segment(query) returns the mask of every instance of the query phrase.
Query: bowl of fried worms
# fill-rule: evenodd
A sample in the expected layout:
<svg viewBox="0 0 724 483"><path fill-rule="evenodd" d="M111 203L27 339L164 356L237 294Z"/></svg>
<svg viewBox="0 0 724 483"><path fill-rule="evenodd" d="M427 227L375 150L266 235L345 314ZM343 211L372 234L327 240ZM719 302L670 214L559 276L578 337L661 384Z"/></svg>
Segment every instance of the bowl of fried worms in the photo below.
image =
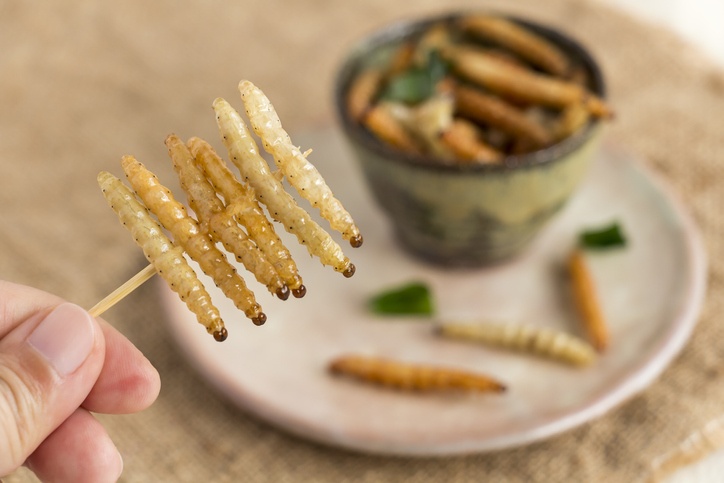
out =
<svg viewBox="0 0 724 483"><path fill-rule="evenodd" d="M581 44L563 32L526 20L496 14L468 12L397 22L373 32L351 47L338 72L334 94L339 123L376 201L388 215L403 249L424 260L448 267L483 266L507 260L520 253L565 204L580 183L599 144L603 127L613 114L605 99L604 81L598 64Z"/></svg>

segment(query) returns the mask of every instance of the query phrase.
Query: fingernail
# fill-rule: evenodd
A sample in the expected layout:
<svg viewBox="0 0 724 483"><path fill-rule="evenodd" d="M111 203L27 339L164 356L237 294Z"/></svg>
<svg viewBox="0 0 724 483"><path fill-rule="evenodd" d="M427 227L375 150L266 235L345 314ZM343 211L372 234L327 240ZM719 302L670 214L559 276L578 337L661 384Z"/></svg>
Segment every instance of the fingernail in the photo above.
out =
<svg viewBox="0 0 724 483"><path fill-rule="evenodd" d="M124 467L124 463L123 458L119 450L118 454L120 470L118 474L117 481L119 480L123 472Z"/></svg>
<svg viewBox="0 0 724 483"><path fill-rule="evenodd" d="M71 374L84 362L91 352L94 342L94 324L90 314L79 306L69 303L64 303L54 308L35 329L28 339L28 343L33 347L55 368L56 372L62 376Z"/></svg>

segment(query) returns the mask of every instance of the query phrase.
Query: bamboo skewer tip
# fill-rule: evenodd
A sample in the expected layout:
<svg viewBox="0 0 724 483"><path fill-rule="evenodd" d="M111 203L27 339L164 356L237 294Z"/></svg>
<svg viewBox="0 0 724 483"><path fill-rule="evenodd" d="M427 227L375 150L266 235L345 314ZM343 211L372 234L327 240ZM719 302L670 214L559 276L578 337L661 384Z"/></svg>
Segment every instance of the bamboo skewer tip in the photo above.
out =
<svg viewBox="0 0 724 483"><path fill-rule="evenodd" d="M101 300L88 311L92 317L98 317L132 292L141 285L152 277L156 272L155 268L151 263L116 289Z"/></svg>

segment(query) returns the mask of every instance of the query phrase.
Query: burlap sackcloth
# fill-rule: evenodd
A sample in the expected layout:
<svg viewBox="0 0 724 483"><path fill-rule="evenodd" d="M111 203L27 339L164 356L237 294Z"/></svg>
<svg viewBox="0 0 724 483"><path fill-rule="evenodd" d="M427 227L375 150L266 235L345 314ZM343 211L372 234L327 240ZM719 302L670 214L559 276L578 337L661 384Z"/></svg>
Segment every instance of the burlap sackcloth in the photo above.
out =
<svg viewBox="0 0 724 483"><path fill-rule="evenodd" d="M125 458L124 482L323 481L527 481L638 481L668 472L680 462L704 454L722 440L716 421L724 414L724 331L716 318L724 311L722 217L724 172L719 169L719 155L724 152L724 75L674 35L593 3L573 0L448 2L371 0L356 3L320 0L301 2L181 2L133 0L115 2L4 0L0 6L0 278L35 286L89 307L145 265L145 260L101 198L94 178L102 168L119 174L119 157L129 153L153 164L162 180L175 179L162 142L168 133L217 139L210 103L216 96L237 99L236 82L250 78L270 95L289 130L332 121L331 90L334 70L347 47L361 35L387 21L452 8L497 8L563 27L586 44L602 64L617 114L608 137L643 159L679 192L701 227L710 257L709 289L700 322L684 351L649 389L603 417L547 441L498 453L439 459L412 459L364 455L316 445L293 437L247 415L209 389L171 342L151 284L141 287L104 316L137 344L160 371L163 385L159 400L142 414L100 417ZM22 469L5 481L33 481Z"/></svg>

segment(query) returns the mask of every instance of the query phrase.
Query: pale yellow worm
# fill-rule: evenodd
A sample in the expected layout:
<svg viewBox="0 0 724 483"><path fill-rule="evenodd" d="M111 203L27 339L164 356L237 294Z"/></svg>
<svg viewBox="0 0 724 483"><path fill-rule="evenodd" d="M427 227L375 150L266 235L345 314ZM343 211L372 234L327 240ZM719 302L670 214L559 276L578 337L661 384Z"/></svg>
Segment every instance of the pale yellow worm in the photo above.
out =
<svg viewBox="0 0 724 483"><path fill-rule="evenodd" d="M224 341L228 334L217 308L213 305L210 296L192 268L183 256L183 248L175 245L166 235L161 227L129 188L120 180L108 172L102 171L98 176L98 182L105 198L123 225L130 233L156 271L179 296L185 303L191 312L195 314L199 323L218 341Z"/></svg>
<svg viewBox="0 0 724 483"><path fill-rule="evenodd" d="M484 343L492 346L516 350L531 354L545 357L578 366L585 366L590 364L596 359L596 352L592 346L586 342L564 332L546 328L527 325L504 323L478 323L446 321L437 325L436 331L444 337Z"/></svg>
<svg viewBox="0 0 724 483"><path fill-rule="evenodd" d="M262 311L254 296L236 270L228 261L225 254L220 251L209 236L201 231L196 221L188 215L184 206L175 199L169 189L161 184L157 177L141 163L132 156L124 156L121 163L124 171L133 188L149 210L157 217L162 226L172 233L175 243L183 247L190 258L198 263L202 271L212 278L225 295L257 325L262 325L266 320L266 316Z"/></svg>
<svg viewBox="0 0 724 483"><path fill-rule="evenodd" d="M311 163L298 147L293 144L289 134L285 131L273 105L261 89L248 80L242 80L239 84L239 90L248 118L253 130L259 137L265 150L272 155L277 167L293 188L315 208L319 209L321 216L328 221L333 229L341 233L343 238L349 241L352 247L359 247L363 241L361 234L352 217L333 193L315 166Z"/></svg>
<svg viewBox="0 0 724 483"><path fill-rule="evenodd" d="M285 300L289 295L289 289L254 241L250 239L221 201L212 185L206 178L202 170L196 165L194 157L184 142L173 134L167 137L165 142L182 187L186 194L190 205L194 211L203 230L209 234L213 240L222 243L225 248L255 276L258 281L266 286L270 292Z"/></svg>
<svg viewBox="0 0 724 483"><path fill-rule="evenodd" d="M195 159L197 165L204 173L215 189L225 200L227 213L233 216L246 230L248 235L256 244L275 269L282 280L297 298L304 297L306 290L296 264L289 250L284 244L251 191L236 178L226 164L209 143L197 137L193 137L187 143Z"/></svg>
<svg viewBox="0 0 724 483"><path fill-rule="evenodd" d="M330 266L347 277L354 275L355 267L344 254L341 248L324 229L312 219L308 213L297 204L293 197L285 191L280 180L272 174L267 163L261 155L248 127L236 110L225 99L217 98L213 104L222 138L231 160L238 168L244 181L252 187L258 200L267 207L271 217L281 223L288 232L295 235L300 243L306 246L311 255L317 256L324 265Z"/></svg>

